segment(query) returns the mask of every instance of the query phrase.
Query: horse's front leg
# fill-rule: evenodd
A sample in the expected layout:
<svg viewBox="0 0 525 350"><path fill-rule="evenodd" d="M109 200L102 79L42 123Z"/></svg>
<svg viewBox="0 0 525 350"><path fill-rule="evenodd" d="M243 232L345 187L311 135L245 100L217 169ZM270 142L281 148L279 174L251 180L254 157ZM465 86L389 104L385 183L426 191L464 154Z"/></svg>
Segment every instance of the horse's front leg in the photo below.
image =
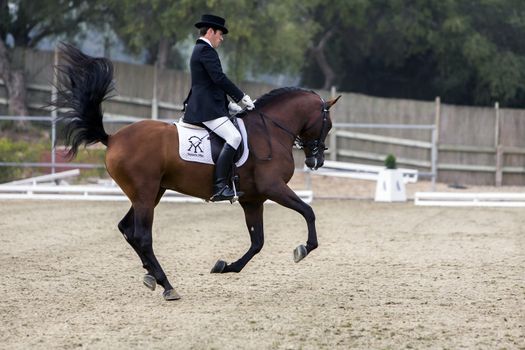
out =
<svg viewBox="0 0 525 350"><path fill-rule="evenodd" d="M246 224L250 235L251 243L249 250L238 260L228 265L224 260L219 260L212 269L210 273L240 272L245 266L262 248L264 244L263 217L263 202L250 203L244 202L240 202L241 205L244 211L245 215Z"/></svg>
<svg viewBox="0 0 525 350"><path fill-rule="evenodd" d="M312 208L298 197L296 193L285 184L284 183L279 186L273 186L267 190L268 198L281 205L296 211L302 215L307 223L308 233L308 238L306 244L306 246L302 244L295 248L294 253L294 260L296 263L300 261L310 253L310 252L318 247L318 243L315 222L315 215Z"/></svg>

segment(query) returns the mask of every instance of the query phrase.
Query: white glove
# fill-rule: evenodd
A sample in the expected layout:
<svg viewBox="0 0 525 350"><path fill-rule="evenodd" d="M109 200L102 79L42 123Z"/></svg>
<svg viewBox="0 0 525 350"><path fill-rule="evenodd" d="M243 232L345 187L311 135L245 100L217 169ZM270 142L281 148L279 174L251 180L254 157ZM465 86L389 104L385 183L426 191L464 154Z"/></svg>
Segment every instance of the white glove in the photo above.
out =
<svg viewBox="0 0 525 350"><path fill-rule="evenodd" d="M249 95L244 95L242 99L241 98L241 102L245 105L248 110L251 110L255 108L254 102L252 100Z"/></svg>
<svg viewBox="0 0 525 350"><path fill-rule="evenodd" d="M242 109L239 105L235 103L230 101L228 105L229 112L232 114L236 114L242 111Z"/></svg>

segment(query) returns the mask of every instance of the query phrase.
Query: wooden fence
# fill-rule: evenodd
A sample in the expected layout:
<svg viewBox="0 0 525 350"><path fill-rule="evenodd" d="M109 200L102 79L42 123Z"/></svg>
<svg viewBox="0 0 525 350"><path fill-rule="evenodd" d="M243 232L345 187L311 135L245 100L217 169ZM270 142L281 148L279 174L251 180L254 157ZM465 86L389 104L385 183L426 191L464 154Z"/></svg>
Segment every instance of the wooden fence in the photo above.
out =
<svg viewBox="0 0 525 350"><path fill-rule="evenodd" d="M525 185L525 110L500 108L496 102L494 107L471 107L442 104L437 97L435 101L421 101L372 97L353 93L341 93L342 97L330 112L336 126L328 138L329 159L380 165L388 154L395 154L400 166L416 168L429 176L436 175L439 182L484 185ZM176 120L182 115L180 109L190 87L189 73L170 70L157 70L154 66L138 65L114 62L117 95L104 104L105 116L124 123L145 118ZM47 112L41 108L50 100L54 56L52 52L25 51L17 56L25 62L25 72L28 82L28 97L31 114L41 115ZM242 82L241 88L255 98L277 87L269 84ZM0 79L0 115L5 114L7 101L3 83ZM333 91L316 91L325 99L340 93ZM120 127L119 123L112 123L107 125L110 132ZM391 127L387 125L403 125L407 128Z"/></svg>

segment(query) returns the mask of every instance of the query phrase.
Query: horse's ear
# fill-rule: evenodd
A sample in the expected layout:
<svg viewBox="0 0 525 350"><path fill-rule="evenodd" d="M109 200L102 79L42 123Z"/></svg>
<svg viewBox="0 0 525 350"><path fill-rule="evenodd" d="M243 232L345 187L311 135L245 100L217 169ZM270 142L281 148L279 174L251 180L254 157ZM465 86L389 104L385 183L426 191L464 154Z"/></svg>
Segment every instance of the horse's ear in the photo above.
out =
<svg viewBox="0 0 525 350"><path fill-rule="evenodd" d="M338 101L341 96L340 94L339 96L338 96L334 99L328 100L326 103L327 109L329 109Z"/></svg>

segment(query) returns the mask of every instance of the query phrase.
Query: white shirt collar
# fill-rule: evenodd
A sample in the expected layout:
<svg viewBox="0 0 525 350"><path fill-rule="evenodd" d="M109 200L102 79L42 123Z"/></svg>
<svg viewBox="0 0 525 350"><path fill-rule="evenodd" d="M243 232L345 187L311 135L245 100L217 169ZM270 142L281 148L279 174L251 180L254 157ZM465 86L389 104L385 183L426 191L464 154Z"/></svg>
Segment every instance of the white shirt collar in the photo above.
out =
<svg viewBox="0 0 525 350"><path fill-rule="evenodd" d="M204 37L200 37L199 39L206 42L208 44L213 48L213 47L211 43L208 39Z"/></svg>

